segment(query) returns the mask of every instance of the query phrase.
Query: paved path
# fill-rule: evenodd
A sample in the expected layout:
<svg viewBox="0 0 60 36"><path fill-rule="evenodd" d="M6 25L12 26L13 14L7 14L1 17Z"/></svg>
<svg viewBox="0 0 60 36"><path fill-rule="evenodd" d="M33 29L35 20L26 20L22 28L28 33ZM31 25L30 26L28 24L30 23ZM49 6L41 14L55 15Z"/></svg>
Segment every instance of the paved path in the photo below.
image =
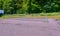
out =
<svg viewBox="0 0 60 36"><path fill-rule="evenodd" d="M14 18L16 19L13 18L11 19L0 19L0 36L60 36L60 22L59 24L60 21L56 21L55 19L48 19L48 22L46 22L46 19L34 19L22 18Z"/></svg>

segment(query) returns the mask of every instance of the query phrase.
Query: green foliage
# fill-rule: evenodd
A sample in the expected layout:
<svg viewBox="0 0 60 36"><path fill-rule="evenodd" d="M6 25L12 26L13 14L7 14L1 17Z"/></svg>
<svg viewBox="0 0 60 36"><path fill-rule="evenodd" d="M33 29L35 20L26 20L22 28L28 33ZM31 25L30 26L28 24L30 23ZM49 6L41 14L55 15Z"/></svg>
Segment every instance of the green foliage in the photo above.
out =
<svg viewBox="0 0 60 36"><path fill-rule="evenodd" d="M48 12L46 13L55 12L59 12L60 10L60 0L0 0L0 9L4 9L6 15L7 14L19 14L30 13L28 14L33 13L40 13L45 12L43 13Z"/></svg>

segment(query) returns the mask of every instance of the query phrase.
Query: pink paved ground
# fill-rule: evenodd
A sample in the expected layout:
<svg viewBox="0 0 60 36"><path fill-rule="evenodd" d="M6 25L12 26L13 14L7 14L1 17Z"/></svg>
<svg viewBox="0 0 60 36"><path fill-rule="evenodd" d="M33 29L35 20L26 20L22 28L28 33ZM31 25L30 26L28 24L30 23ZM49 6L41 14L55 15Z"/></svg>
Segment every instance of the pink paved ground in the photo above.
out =
<svg viewBox="0 0 60 36"><path fill-rule="evenodd" d="M48 22L46 22L46 19L34 19L22 18L10 18L12 19L8 18L10 19L0 19L0 36L60 36L60 21L58 21L54 19L48 19Z"/></svg>

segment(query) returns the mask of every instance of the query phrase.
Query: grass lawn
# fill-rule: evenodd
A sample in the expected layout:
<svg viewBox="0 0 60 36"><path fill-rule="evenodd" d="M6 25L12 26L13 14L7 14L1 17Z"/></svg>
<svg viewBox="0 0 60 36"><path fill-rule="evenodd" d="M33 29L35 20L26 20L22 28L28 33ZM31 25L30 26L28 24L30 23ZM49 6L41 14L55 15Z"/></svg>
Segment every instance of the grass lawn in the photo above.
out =
<svg viewBox="0 0 60 36"><path fill-rule="evenodd" d="M9 15L5 15L1 17L0 18L5 18L3 19L8 18L44 18L48 17L49 18L53 18L60 19L60 13L40 13L38 14L17 14Z"/></svg>

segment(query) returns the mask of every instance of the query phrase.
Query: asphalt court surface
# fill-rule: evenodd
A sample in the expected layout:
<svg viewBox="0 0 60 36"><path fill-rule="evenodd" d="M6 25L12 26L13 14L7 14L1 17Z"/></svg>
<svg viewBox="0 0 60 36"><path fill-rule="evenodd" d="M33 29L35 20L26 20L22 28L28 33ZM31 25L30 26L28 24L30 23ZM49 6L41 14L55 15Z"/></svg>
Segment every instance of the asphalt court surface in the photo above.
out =
<svg viewBox="0 0 60 36"><path fill-rule="evenodd" d="M8 19L0 19L0 36L60 36L60 21L55 19L50 18L49 17L48 22L46 18L34 18L36 19L30 18L10 18Z"/></svg>

